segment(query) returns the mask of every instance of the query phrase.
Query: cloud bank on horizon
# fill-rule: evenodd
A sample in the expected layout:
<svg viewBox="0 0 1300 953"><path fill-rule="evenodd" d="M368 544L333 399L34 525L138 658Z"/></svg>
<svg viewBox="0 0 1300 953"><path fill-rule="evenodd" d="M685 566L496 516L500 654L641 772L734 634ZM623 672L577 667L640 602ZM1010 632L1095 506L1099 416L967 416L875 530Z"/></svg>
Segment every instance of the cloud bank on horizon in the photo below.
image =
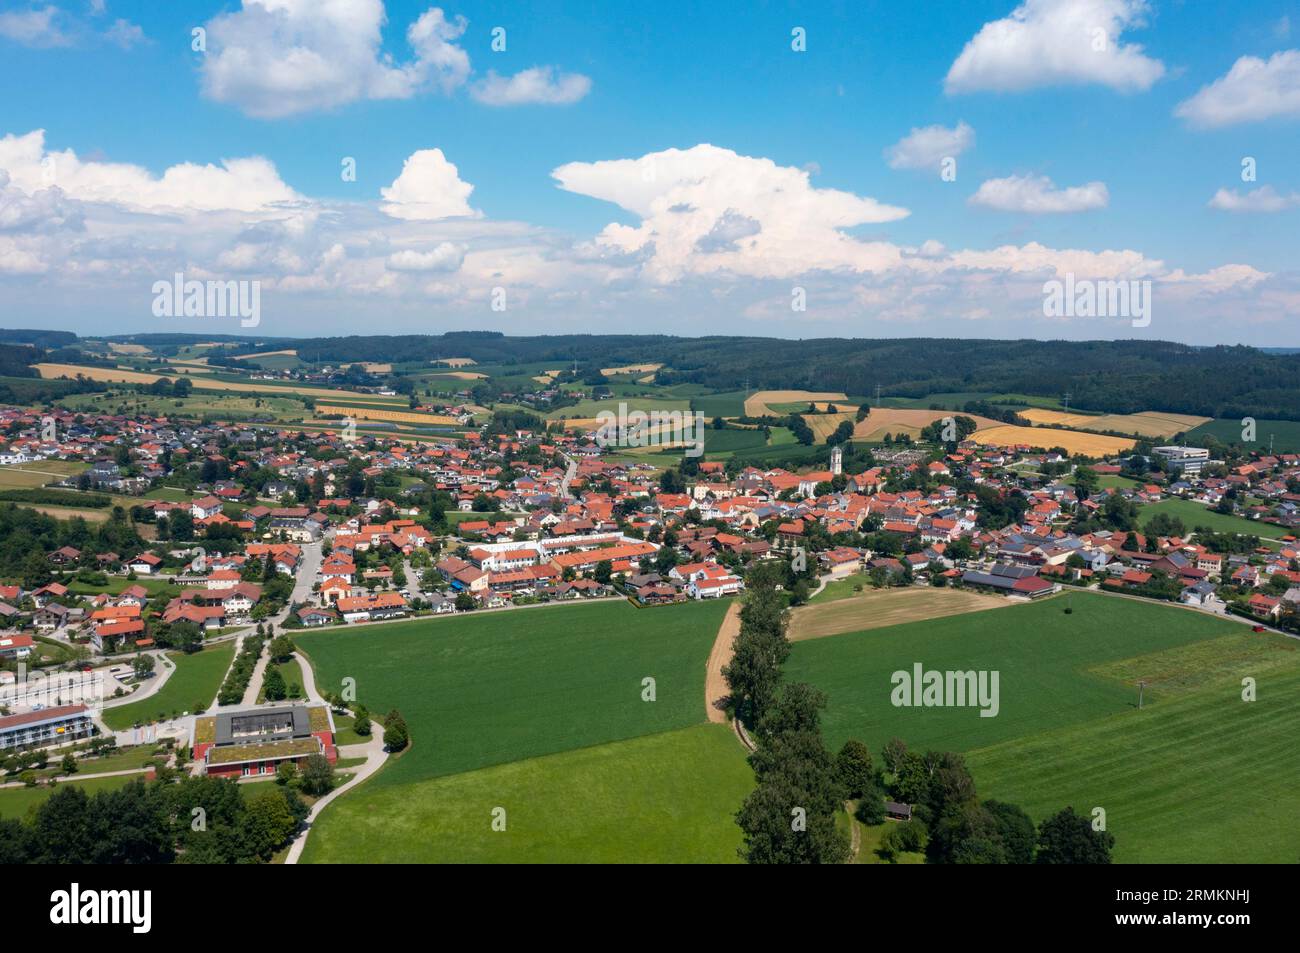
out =
<svg viewBox="0 0 1300 953"><path fill-rule="evenodd" d="M656 133L602 132L608 111L582 125L582 111L628 94L615 71L566 47L550 58L522 40L521 60L491 59L508 51L507 31L452 9L386 7L382 0L244 0L238 9L215 9L192 30L115 18L105 4L33 4L0 14L0 43L24 52L28 70L42 68L46 58L130 57L180 43L194 52L189 97L239 135L191 139L186 157L157 163L104 152L99 125L71 104L44 123L0 130L0 287L13 308L8 322L102 330L106 311L120 330L224 330L203 322L150 319L147 290L161 277L260 281L267 334L370 333L473 327L528 333L618 330L678 333L1083 337L1133 336L1128 320L1043 317L1043 282L1066 278L1153 282L1158 314L1145 336L1209 343L1295 344L1300 284L1293 265L1237 251L1233 229L1272 228L1300 207L1300 182L1260 179L1254 154L1279 155L1300 119L1300 49L1238 55L1217 74L1186 62L1186 50L1149 47L1165 12L1147 0L1026 0L954 39L951 63L928 80L971 119L918 110L852 174L819 172L830 152L799 162L763 154L728 143L745 124L771 126L762 108L718 122L719 136L705 138L707 104L685 115L678 134L666 103ZM1070 110L1158 109L1141 101L1162 93L1161 121L1230 155L1228 175L1187 186L1178 202L1221 221L1221 239L1183 249L1173 234L1153 243L1124 220L1145 185L1102 149L1091 159L1012 132L1016 98L1069 94ZM521 181L510 163L529 159L526 132L507 148L461 141L436 124L406 132L416 146L386 155L396 173L345 192L283 170L303 168L303 153L275 130L342 128L379 108L451 116L466 127L535 129L551 115L587 134L566 146L568 157ZM556 209L539 220L499 212L507 182L530 208ZM788 27L772 56L817 56L815 29L807 51L790 49ZM1267 43L1286 42L1282 18L1267 32ZM1252 130L1236 153L1221 137ZM506 292L506 311L489 308L496 288ZM808 310L791 311L794 290L802 291Z"/></svg>

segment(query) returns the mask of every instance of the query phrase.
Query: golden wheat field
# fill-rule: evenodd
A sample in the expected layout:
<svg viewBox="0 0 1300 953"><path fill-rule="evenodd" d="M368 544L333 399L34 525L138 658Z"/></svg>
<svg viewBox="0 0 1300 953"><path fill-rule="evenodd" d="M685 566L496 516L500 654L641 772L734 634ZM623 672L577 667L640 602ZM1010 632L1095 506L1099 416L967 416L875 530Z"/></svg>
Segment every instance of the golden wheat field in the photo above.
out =
<svg viewBox="0 0 1300 953"><path fill-rule="evenodd" d="M1038 424L1045 424L1138 434L1145 437L1170 437L1177 433L1189 431L1213 419L1207 417L1151 411L1128 414L1108 414L1100 415L1076 414L1037 408L1017 411L1019 415Z"/></svg>
<svg viewBox="0 0 1300 953"><path fill-rule="evenodd" d="M297 353L296 349L283 349L266 352L258 352L236 355L235 354L234 359L243 359L274 356L289 356L296 357Z"/></svg>
<svg viewBox="0 0 1300 953"><path fill-rule="evenodd" d="M806 414L801 416L813 432L815 437L815 443L822 444L839 426L842 422L847 421L851 423L855 422L856 412L843 412L831 414Z"/></svg>
<svg viewBox="0 0 1300 953"><path fill-rule="evenodd" d="M643 373L656 371L663 367L663 363L645 363L641 364L635 364L616 367L602 368L601 373L606 376L610 376L635 373Z"/></svg>
<svg viewBox="0 0 1300 953"><path fill-rule="evenodd" d="M455 425L459 423L452 417L403 411L347 406L333 406L317 405L316 413L322 416L337 414L363 420L376 420L392 422L437 425Z"/></svg>
<svg viewBox="0 0 1300 953"><path fill-rule="evenodd" d="M40 363L33 365L43 379L84 377L89 380L99 381L149 384L158 380L161 375L150 374L113 368L107 368L51 363Z"/></svg>
<svg viewBox="0 0 1300 953"><path fill-rule="evenodd" d="M1093 457L1099 457L1116 454L1133 448L1134 440L1068 430L1001 425L978 430L970 439L981 445L1002 447L1009 446L1026 446L1046 449L1060 446L1069 454L1081 454Z"/></svg>
<svg viewBox="0 0 1300 953"><path fill-rule="evenodd" d="M821 404L826 403L847 403L848 399L846 395L840 392L816 392L801 390L769 390L757 392L747 398L744 405L746 416L784 416L784 413L770 406L776 404L787 404L796 402Z"/></svg>
<svg viewBox="0 0 1300 953"><path fill-rule="evenodd" d="M898 408L872 408L869 416L855 426L854 440L879 441L887 434L896 435L905 433L917 439L923 428L937 420L950 416L962 416L970 418L980 428L990 428L1000 426L999 422L981 416L945 410Z"/></svg>

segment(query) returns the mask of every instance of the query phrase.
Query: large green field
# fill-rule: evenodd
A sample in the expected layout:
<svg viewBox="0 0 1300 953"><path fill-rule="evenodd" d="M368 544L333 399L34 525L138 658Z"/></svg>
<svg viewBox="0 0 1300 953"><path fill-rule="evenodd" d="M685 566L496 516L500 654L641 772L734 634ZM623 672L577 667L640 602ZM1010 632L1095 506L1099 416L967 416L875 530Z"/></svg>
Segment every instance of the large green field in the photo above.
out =
<svg viewBox="0 0 1300 953"><path fill-rule="evenodd" d="M1166 513L1181 519L1189 532L1198 526L1204 526L1216 532L1254 535L1266 539L1277 539L1287 535L1291 535L1291 531L1275 524L1261 522L1240 517L1218 513L1203 504L1178 498L1170 498L1151 504L1145 504L1140 507L1139 522L1143 525L1156 513Z"/></svg>
<svg viewBox="0 0 1300 953"><path fill-rule="evenodd" d="M690 400L650 396L614 398L605 400L583 399L572 405L555 409L545 415L547 420L596 418L602 411L618 415L620 402L626 403L629 414L635 411L648 413L654 410L667 411L689 411Z"/></svg>
<svg viewBox="0 0 1300 953"><path fill-rule="evenodd" d="M857 736L875 750L896 735L915 748L965 751L980 794L1021 804L1037 821L1069 804L1085 815L1102 806L1116 841L1117 862L1293 862L1300 854L1300 831L1292 821L1300 807L1300 750L1293 744L1293 721L1300 708L1300 643L1280 636L1254 634L1242 625L1176 607L1087 593L1072 593L1037 603L796 643L786 670L788 678L810 681L829 694L825 720L829 745ZM1000 671L1000 711L996 717L980 718L975 708L895 708L890 701L890 674L920 661L926 669ZM1258 701L1241 701L1241 678L1257 679ZM1144 707L1138 710L1136 682L1145 680Z"/></svg>
<svg viewBox="0 0 1300 953"><path fill-rule="evenodd" d="M234 641L229 641L205 648L192 656L181 653L168 653L168 657L177 668L159 691L151 697L116 707L105 707L102 720L113 730L124 730L139 722L151 722L163 717L170 717L174 712L193 711L199 706L206 707L211 703L217 692L234 656Z"/></svg>
<svg viewBox="0 0 1300 953"><path fill-rule="evenodd" d="M913 747L963 751L1124 711L1136 703L1136 690L1122 680L1089 672L1098 665L1235 632L1239 625L1185 609L1077 591L1036 603L797 642L786 666L787 679L812 683L827 693L829 702L825 717L826 739L833 749L855 736L877 751L890 737L900 737ZM999 671L1000 711L995 717L981 717L976 708L895 708L891 701L893 671L911 671L918 661L928 670Z"/></svg>
<svg viewBox="0 0 1300 953"><path fill-rule="evenodd" d="M606 601L382 625L367 630L343 629L299 634L295 640L312 662L321 691L338 691L345 677L355 678L358 699L376 714L399 708L410 728L413 747L367 786L390 786L688 726L704 720L704 665L727 606L719 601L639 610L622 601ZM656 701L642 701L642 679L655 678Z"/></svg>
<svg viewBox="0 0 1300 953"><path fill-rule="evenodd" d="M981 794L1019 804L1038 821L1069 803L1086 816L1097 806L1106 810L1107 830L1116 837L1115 861L1133 863L1244 862L1295 863L1300 857L1300 826L1294 821L1300 810L1300 747L1295 742L1295 722L1300 713L1300 666L1292 666L1259 675L1257 701L1243 702L1240 680L1218 681L1215 686L1149 706L972 752L967 756Z"/></svg>
<svg viewBox="0 0 1300 953"><path fill-rule="evenodd" d="M208 417L225 420L241 420L254 417L301 420L305 412L305 402L293 397L264 396L208 392L196 394L183 398L167 397L111 390L105 393L72 395L59 400L59 406L82 412L137 414L154 414L185 417Z"/></svg>
<svg viewBox="0 0 1300 953"><path fill-rule="evenodd" d="M725 727L704 725L704 665L727 606L719 601L638 610L625 602L606 601L344 630L302 633L296 642L315 667L317 685L326 692L354 677L359 700L378 715L396 707L408 722L413 745L362 786L330 805L314 825L305 860L399 862L441 860L573 861L577 860L730 861L740 840L732 818L753 780L742 749ZM491 831L492 808L506 808L507 832ZM654 678L654 699L646 701L643 684Z"/></svg>
<svg viewBox="0 0 1300 953"><path fill-rule="evenodd" d="M702 725L387 788L372 781L331 805L312 830L302 861L351 864L363 860L399 863L718 863L735 862L741 837L732 817L754 783L744 752L726 725ZM505 830L492 830L493 810L504 808Z"/></svg>
<svg viewBox="0 0 1300 953"><path fill-rule="evenodd" d="M1241 444L1248 449L1266 450L1271 446L1273 451L1279 453L1295 452L1300 450L1300 421L1265 419L1257 419L1256 424L1255 443L1245 444L1242 440L1243 427L1240 418L1220 418L1201 425L1187 434L1187 442L1194 445L1206 436L1213 436L1225 443Z"/></svg>
<svg viewBox="0 0 1300 953"><path fill-rule="evenodd" d="M744 391L732 391L694 396L690 401L692 409L703 413L710 421L714 417L736 417L744 415L744 404L748 393Z"/></svg>

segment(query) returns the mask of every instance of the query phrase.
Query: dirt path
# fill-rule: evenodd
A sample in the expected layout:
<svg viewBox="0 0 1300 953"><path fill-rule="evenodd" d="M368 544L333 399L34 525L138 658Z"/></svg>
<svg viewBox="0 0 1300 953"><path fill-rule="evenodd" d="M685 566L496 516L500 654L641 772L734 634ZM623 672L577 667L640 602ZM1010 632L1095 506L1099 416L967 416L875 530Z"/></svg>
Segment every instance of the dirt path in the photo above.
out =
<svg viewBox="0 0 1300 953"><path fill-rule="evenodd" d="M711 723L725 724L727 720L726 713L715 704L730 693L721 669L732 661L734 641L740 630L740 601L735 599L730 606L720 626L708 659L706 670L705 695L706 714Z"/></svg>
<svg viewBox="0 0 1300 953"><path fill-rule="evenodd" d="M855 815L855 804L851 801L844 801L844 808L848 814L851 828L850 856L846 862L851 864L856 862L861 849L861 831Z"/></svg>

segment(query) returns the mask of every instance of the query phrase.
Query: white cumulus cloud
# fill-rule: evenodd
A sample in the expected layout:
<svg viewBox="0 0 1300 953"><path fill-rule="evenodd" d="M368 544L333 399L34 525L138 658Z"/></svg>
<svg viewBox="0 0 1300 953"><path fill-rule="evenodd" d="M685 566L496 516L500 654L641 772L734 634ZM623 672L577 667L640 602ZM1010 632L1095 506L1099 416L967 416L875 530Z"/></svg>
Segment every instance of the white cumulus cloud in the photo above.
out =
<svg viewBox="0 0 1300 953"><path fill-rule="evenodd" d="M911 169L934 170L944 158L957 156L972 146L975 138L974 129L962 120L951 130L941 125L913 128L910 133L885 151L885 155L890 167L896 169Z"/></svg>
<svg viewBox="0 0 1300 953"><path fill-rule="evenodd" d="M1257 57L1243 56L1236 61L1226 75L1203 87L1194 95L1177 106L1174 114L1198 128L1214 128L1275 118L1300 118L1300 49L1277 52L1266 61Z"/></svg>
<svg viewBox="0 0 1300 953"><path fill-rule="evenodd" d="M1128 29L1144 26L1148 5L1146 0L1024 0L1008 17L987 23L966 45L948 71L944 87L949 94L982 91L1020 91L1056 85L1100 84L1122 92L1147 90L1166 72L1163 63L1144 54L1141 44L1121 42L1121 34Z"/></svg>
<svg viewBox="0 0 1300 953"><path fill-rule="evenodd" d="M380 190L384 203L381 207L386 214L396 218L408 220L434 220L458 217L475 217L481 214L469 206L468 199L474 187L460 179L456 166L447 160L440 148L415 151L405 162L401 172L391 185Z"/></svg>
<svg viewBox="0 0 1300 953"><path fill-rule="evenodd" d="M428 252L405 249L389 256L386 261L386 267L395 271L436 272L451 272L459 269L465 258L465 247L449 242L444 242Z"/></svg>
<svg viewBox="0 0 1300 953"><path fill-rule="evenodd" d="M1077 187L1057 188L1047 176L1019 175L1010 177L986 180L969 200L970 204L1002 211L1036 214L1079 212L1106 207L1110 195L1104 183L1096 181Z"/></svg>
<svg viewBox="0 0 1300 953"><path fill-rule="evenodd" d="M277 118L311 111L326 110L360 100L405 99L432 88L449 92L464 84L470 72L469 55L456 44L468 25L463 17L448 19L439 7L430 8L406 29L406 38L414 57L400 65L380 50L386 17L383 0L245 0L240 10L216 16L206 24L208 50L201 63L203 93L212 99L233 105L257 118Z"/></svg>
<svg viewBox="0 0 1300 953"><path fill-rule="evenodd" d="M262 157L223 159L221 165L182 163L167 168L159 176L138 165L82 160L72 150L46 151L43 129L23 135L7 134L0 141L0 165L14 185L30 194L44 188L56 187L69 197L80 201L109 203L133 210L179 209L252 211L301 198L280 177L273 164Z"/></svg>
<svg viewBox="0 0 1300 953"><path fill-rule="evenodd" d="M626 253L641 252L648 256L646 272L658 281L672 281L688 273L727 272L766 277L784 277L816 269L876 270L892 266L902 258L898 249L885 243L859 240L843 231L854 226L891 222L909 215L908 210L839 190L814 188L806 171L702 143L685 150L671 149L631 159L568 163L551 172L562 189L612 202L642 219L637 227L611 223L596 238L600 245Z"/></svg>
<svg viewBox="0 0 1300 953"><path fill-rule="evenodd" d="M1238 192L1237 190L1219 189L1208 203L1209 207L1224 211L1246 213L1268 213L1277 212L1300 205L1300 193L1285 195L1278 193L1268 184L1255 189Z"/></svg>
<svg viewBox="0 0 1300 953"><path fill-rule="evenodd" d="M563 105L579 101L587 95L592 85L590 78L576 73L561 74L553 66L540 66L524 70L512 76L502 76L492 71L472 87L471 94L477 101L493 106L508 106L528 104Z"/></svg>

